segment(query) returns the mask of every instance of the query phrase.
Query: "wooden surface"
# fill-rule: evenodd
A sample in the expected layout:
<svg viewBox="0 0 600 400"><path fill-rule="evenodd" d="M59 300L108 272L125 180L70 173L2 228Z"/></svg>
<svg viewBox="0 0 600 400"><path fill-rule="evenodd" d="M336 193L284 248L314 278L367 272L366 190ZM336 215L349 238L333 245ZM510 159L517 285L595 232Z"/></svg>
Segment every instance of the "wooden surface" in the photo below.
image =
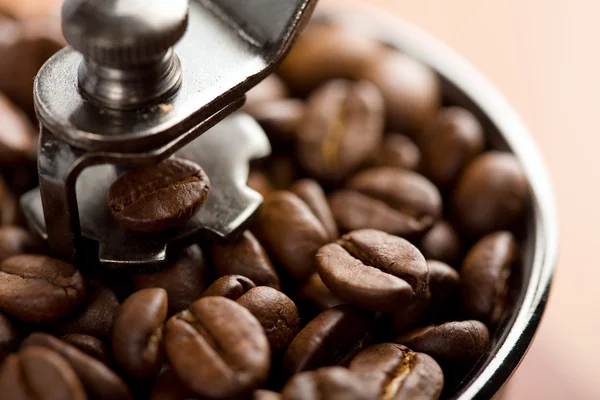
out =
<svg viewBox="0 0 600 400"><path fill-rule="evenodd" d="M512 381L508 391L508 399L600 399L600 311L600 288L600 268L595 251L600 252L600 239L596 231L600 226L600 170L595 163L600 138L596 124L600 102L600 58L596 44L600 35L600 0L363 0L391 11L432 33L464 56L489 78L512 103L533 133L554 180L561 222L561 242L559 266L548 309L536 340L526 359ZM49 4L57 0L0 0L0 10L11 10L20 15L34 15L40 8L40 3ZM337 0L340 7L348 0ZM320 0L325 4L336 0Z"/></svg>

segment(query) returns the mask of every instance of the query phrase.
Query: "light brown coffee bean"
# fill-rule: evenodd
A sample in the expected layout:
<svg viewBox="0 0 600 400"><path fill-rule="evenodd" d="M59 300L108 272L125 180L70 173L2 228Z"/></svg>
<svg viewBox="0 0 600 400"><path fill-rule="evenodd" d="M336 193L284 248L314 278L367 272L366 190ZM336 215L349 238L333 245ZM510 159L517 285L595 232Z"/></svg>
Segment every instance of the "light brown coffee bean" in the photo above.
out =
<svg viewBox="0 0 600 400"><path fill-rule="evenodd" d="M402 345L391 343L383 343L368 347L357 354L350 364L348 368L363 380L365 386L373 398L388 400L410 399L421 400L437 400L441 394L444 384L444 376L441 368L431 357L426 354L414 352Z"/></svg>
<svg viewBox="0 0 600 400"><path fill-rule="evenodd" d="M107 203L113 217L124 227L135 231L152 232L160 231L180 226L195 215L207 200L210 192L210 180L201 167L191 161L175 158L171 158L156 164L142 166L127 172L119 177L111 186L107 195Z"/></svg>
<svg viewBox="0 0 600 400"><path fill-rule="evenodd" d="M418 138L419 134L435 116L441 102L441 87L439 79L433 70L412 58L395 50L390 49L381 53L367 65L361 72L360 77L375 84L382 92L386 106L389 126L394 130L405 133L413 138Z"/></svg>
<svg viewBox="0 0 600 400"><path fill-rule="evenodd" d="M250 400L281 400L281 395L278 393L272 391L261 389L259 389L254 392Z"/></svg>
<svg viewBox="0 0 600 400"><path fill-rule="evenodd" d="M260 211L256 232L259 239L267 250L286 271L290 275L296 279L301 280L307 279L316 269L315 255L318 249L329 241L329 236L323 225L304 202L293 193L281 191L272 193L264 202Z"/></svg>
<svg viewBox="0 0 600 400"><path fill-rule="evenodd" d="M236 241L228 245L213 244L211 248L212 260L216 276L221 277L227 275L241 275L246 277L259 286L269 286L279 290L279 277L274 269L270 259L260 243L250 231L245 231L241 237Z"/></svg>
<svg viewBox="0 0 600 400"><path fill-rule="evenodd" d="M251 107L247 111L262 127L269 138L273 142L288 142L297 138L300 126L301 126L306 114L306 107L303 101L298 99L279 99L258 104Z"/></svg>
<svg viewBox="0 0 600 400"><path fill-rule="evenodd" d="M410 170L415 170L419 167L421 160L421 152L415 143L408 137L397 133L393 133L387 135L384 139L378 152L373 155L373 160L376 165L381 166L407 169Z"/></svg>
<svg viewBox="0 0 600 400"><path fill-rule="evenodd" d="M22 346L26 350L32 348L46 348L51 350L62 357L71 367L90 396L97 399L108 400L128 400L132 398L128 388L121 378L109 369L105 364L86 354L75 347L59 339L47 334L41 333L34 333L24 340Z"/></svg>
<svg viewBox="0 0 600 400"><path fill-rule="evenodd" d="M20 227L7 225L0 227L0 262L1 262L15 255L28 254L36 254L42 252L42 245L30 232Z"/></svg>
<svg viewBox="0 0 600 400"><path fill-rule="evenodd" d="M454 189L452 214L455 218L459 229L470 236L479 237L497 230L511 229L518 221L524 210L529 198L527 179L517 159L511 154L497 151L493 151L482 154L469 163L460 176Z"/></svg>
<svg viewBox="0 0 600 400"><path fill-rule="evenodd" d="M428 269L425 259L417 248L404 239L376 230L367 229L350 232L336 242L322 247L316 254L319 275L327 287L335 294L349 303L374 311L392 311L405 307L425 296L428 286Z"/></svg>
<svg viewBox="0 0 600 400"><path fill-rule="evenodd" d="M379 147L383 136L384 110L383 100L378 89L368 82L355 82L335 80L326 84L313 93L307 103L307 111L298 136L297 151L298 160L305 170L320 181L335 182L342 180L366 163Z"/></svg>
<svg viewBox="0 0 600 400"><path fill-rule="evenodd" d="M249 174L247 182L247 186L256 191L265 199L274 189L266 174L256 169L252 169Z"/></svg>
<svg viewBox="0 0 600 400"><path fill-rule="evenodd" d="M7 259L0 263L0 309L22 321L39 324L52 323L67 316L77 308L85 298L85 287L83 277L72 265L50 257L38 255L18 255Z"/></svg>
<svg viewBox="0 0 600 400"><path fill-rule="evenodd" d="M185 387L171 368L165 368L158 376L154 384L154 386L149 396L149 400L186 400L195 398L193 392Z"/></svg>
<svg viewBox="0 0 600 400"><path fill-rule="evenodd" d="M202 295L202 297L212 297L216 296L225 297L234 301L250 290L257 286L249 279L240 275L225 275L212 283Z"/></svg>
<svg viewBox="0 0 600 400"><path fill-rule="evenodd" d="M115 359L127 372L133 376L141 378L149 378L157 375L162 365L163 359L163 334L164 324L167 317L168 298L165 290L161 288L151 288L137 291L124 301L119 309L114 322L112 337L112 346Z"/></svg>
<svg viewBox="0 0 600 400"><path fill-rule="evenodd" d="M293 301L283 293L270 287L264 286L260 286L250 290L235 301L250 311L257 319L264 329L270 346L272 356L277 356L286 350L293 339L296 335L299 329L300 321L297 308Z"/></svg>
<svg viewBox="0 0 600 400"><path fill-rule="evenodd" d="M0 127L0 165L5 166L12 166L29 163L33 160L37 135L34 127L27 117L24 112L19 109L6 97L0 92L0 120L4 121ZM0 65L0 74L2 68Z"/></svg>
<svg viewBox="0 0 600 400"><path fill-rule="evenodd" d="M468 317L486 322L493 326L499 322L504 315L507 307L509 288L509 279L513 271L513 266L518 260L518 246L515 238L510 232L500 231L486 236L476 243L466 256L461 269L461 278L463 309Z"/></svg>
<svg viewBox="0 0 600 400"><path fill-rule="evenodd" d="M249 112L251 115L255 109L263 104L279 100L284 100L288 95L288 90L284 82L276 75L272 74L267 77L254 87L247 92L246 93L246 101L243 107L244 111Z"/></svg>
<svg viewBox="0 0 600 400"><path fill-rule="evenodd" d="M476 361L487 349L489 342L489 333L487 328L482 322L471 320L469 321L458 321L448 322L441 325L419 328L398 337L396 342L404 345L416 351L428 354L441 363L464 364L470 365Z"/></svg>
<svg viewBox="0 0 600 400"><path fill-rule="evenodd" d="M339 236L339 232L332 212L330 208L325 194L321 186L315 181L311 179L303 179L298 181L297 181L290 187L290 191L297 195L301 200L305 202L312 212L321 222L329 234L330 236L330 240L336 240Z"/></svg>
<svg viewBox="0 0 600 400"><path fill-rule="evenodd" d="M0 366L2 362L9 354L17 349L19 344L19 336L16 330L8 319L4 315L0 314Z"/></svg>
<svg viewBox="0 0 600 400"><path fill-rule="evenodd" d="M181 381L198 396L211 398L236 398L250 393L261 385L268 377L270 366L270 356L269 345L263 329L258 320L244 307L224 297L204 297L193 303L189 310L183 311L170 319L166 325L165 338L166 352L171 366Z"/></svg>
<svg viewBox="0 0 600 400"><path fill-rule="evenodd" d="M41 347L30 347L9 356L5 361L0 371L0 393L3 398L14 400L27 400L31 399L42 400L85 400L87 397L81 383L69 363L54 351Z"/></svg>
<svg viewBox="0 0 600 400"><path fill-rule="evenodd" d="M462 249L460 237L451 224L446 221L440 220L425 234L420 243L419 249L426 258L441 261L455 267L459 261L461 255Z"/></svg>
<svg viewBox="0 0 600 400"><path fill-rule="evenodd" d="M191 303L199 298L208 286L207 269L203 253L199 246L195 244L180 251L172 256L169 261L159 272L140 274L133 275L133 285L136 291L147 288L162 288L167 292L168 300L168 311L170 315L187 308Z"/></svg>
<svg viewBox="0 0 600 400"><path fill-rule="evenodd" d="M379 167L362 171L349 180L347 189L334 192L330 197L330 205L338 225L342 231L348 231L369 228L408 238L420 237L428 231L440 216L442 211L442 200L438 189L423 176L411 171L387 167Z"/></svg>
<svg viewBox="0 0 600 400"><path fill-rule="evenodd" d="M312 371L300 373L291 378L285 386L282 392L282 400L308 400L319 399L342 400L370 400L372 398L364 387L360 379L353 373L347 369L342 367L327 367Z"/></svg>
<svg viewBox="0 0 600 400"><path fill-rule="evenodd" d="M57 325L57 329L61 334L74 333L81 333L97 337L109 337L119 305L118 299L113 291L106 287L99 287L89 297L81 312L75 315L71 318Z"/></svg>

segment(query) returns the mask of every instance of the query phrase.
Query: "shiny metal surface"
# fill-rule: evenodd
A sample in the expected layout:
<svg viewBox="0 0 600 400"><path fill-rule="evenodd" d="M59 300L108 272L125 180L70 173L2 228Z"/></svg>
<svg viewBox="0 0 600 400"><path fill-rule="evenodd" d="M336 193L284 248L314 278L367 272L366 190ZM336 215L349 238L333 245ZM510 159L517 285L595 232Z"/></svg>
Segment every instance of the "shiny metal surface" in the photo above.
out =
<svg viewBox="0 0 600 400"><path fill-rule="evenodd" d="M354 3L325 16L329 21L349 26L354 30L382 41L425 63L437 71L443 81L445 95L451 103L460 105L473 111L482 122L489 136L492 147L511 151L518 157L528 178L532 195L532 203L527 219L522 258L523 268L512 310L499 327L489 353L481 359L464 380L448 391L452 399L491 399L506 382L520 363L531 343L545 308L555 268L558 248L558 225L552 186L539 153L528 131L515 112L502 96L476 69L454 52L431 36L393 15L368 5Z"/></svg>

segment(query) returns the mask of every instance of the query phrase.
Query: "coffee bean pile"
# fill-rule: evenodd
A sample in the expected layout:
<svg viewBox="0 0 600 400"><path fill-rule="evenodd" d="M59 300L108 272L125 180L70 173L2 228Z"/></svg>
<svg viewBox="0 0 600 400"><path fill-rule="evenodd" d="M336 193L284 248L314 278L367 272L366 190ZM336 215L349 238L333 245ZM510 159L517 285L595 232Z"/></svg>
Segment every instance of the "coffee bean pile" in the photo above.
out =
<svg viewBox="0 0 600 400"><path fill-rule="evenodd" d="M35 133L31 103L31 79L44 60L61 45L46 37L27 35L27 23L0 19L0 30L11 33L0 45L0 163L0 393L1 399L252 399L257 400L362 399L435 399L452 393L453 388L488 350L511 305L511 291L520 274L519 234L529 200L528 184L514 155L491 149L483 126L470 111L442 101L442 84L434 72L410 57L349 30L323 23L309 25L279 70L250 92L244 109L261 123L273 145L273 155L252 164L248 184L265 197L258 216L240 237L227 244L204 242L173 251L160 271L142 273L107 271L96 265L74 265L51 257L43 245L23 227L16 203L16 197L35 182ZM128 172L113 185L107 204L118 222L135 230L157 231L184 223L209 196L209 179L200 168L184 161L171 159L149 168L154 173Z"/></svg>

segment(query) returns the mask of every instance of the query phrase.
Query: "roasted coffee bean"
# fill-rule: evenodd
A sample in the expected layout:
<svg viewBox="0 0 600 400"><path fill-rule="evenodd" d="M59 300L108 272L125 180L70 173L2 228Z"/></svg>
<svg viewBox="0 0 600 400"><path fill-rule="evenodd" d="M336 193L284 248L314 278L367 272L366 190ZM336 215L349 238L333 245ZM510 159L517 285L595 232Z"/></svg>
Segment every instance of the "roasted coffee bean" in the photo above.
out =
<svg viewBox="0 0 600 400"><path fill-rule="evenodd" d="M339 305L323 312L305 326L296 336L288 348L284 360L284 371L290 376L301 371L315 369L320 367L346 363L355 354L365 346L373 326L373 315L350 305Z"/></svg>
<svg viewBox="0 0 600 400"><path fill-rule="evenodd" d="M266 172L275 190L285 190L297 179L298 175L297 167L292 157L282 154L279 155L275 154L268 159Z"/></svg>
<svg viewBox="0 0 600 400"><path fill-rule="evenodd" d="M441 368L430 356L412 351L404 346L392 343L384 343L368 347L357 354L350 364L349 369L361 378L373 399L378 398L385 400L407 399L430 400L438 400L444 385L444 376Z"/></svg>
<svg viewBox="0 0 600 400"><path fill-rule="evenodd" d="M36 131L33 125L25 114L13 104L10 100L0 93L0 119L3 123L0 127L0 165L5 166L13 166L26 163L32 161L35 148Z"/></svg>
<svg viewBox="0 0 600 400"><path fill-rule="evenodd" d="M254 283L259 286L269 286L279 290L279 278L273 267L270 259L260 243L250 231L245 231L241 237L236 241L228 245L213 244L211 249L213 266L216 274L219 278L226 275L241 275L248 278Z"/></svg>
<svg viewBox="0 0 600 400"><path fill-rule="evenodd" d="M321 186L316 181L309 179L304 179L297 181L290 187L290 191L297 195L301 200L305 202L312 212L321 222L329 234L331 240L336 240L339 236L339 232L325 194Z"/></svg>
<svg viewBox="0 0 600 400"><path fill-rule="evenodd" d="M244 110L251 114L256 108L262 106L263 104L279 100L283 100L288 96L288 91L284 82L275 74L270 75L246 93L246 101L243 107Z"/></svg>
<svg viewBox="0 0 600 400"><path fill-rule="evenodd" d="M462 321L448 322L441 325L419 328L403 335L397 338L396 342L404 345L415 351L428 354L441 363L464 364L472 364L486 351L489 343L489 333L487 328L483 323L473 320L468 321Z"/></svg>
<svg viewBox="0 0 600 400"><path fill-rule="evenodd" d="M363 382L353 373L347 369L342 367L328 367L318 369L314 371L300 373L291 378L285 386L282 392L282 400L313 400L317 399L340 400L371 400L372 398L365 388Z"/></svg>
<svg viewBox="0 0 600 400"><path fill-rule="evenodd" d="M81 312L64 322L58 324L57 329L61 334L74 333L81 333L97 337L109 337L119 305L118 299L113 291L105 287L99 287L89 297Z"/></svg>
<svg viewBox="0 0 600 400"><path fill-rule="evenodd" d="M299 329L300 322L297 308L293 301L283 293L270 287L265 286L261 286L252 289L237 299L237 303L248 309L257 319L264 329L269 343L272 355L277 356L286 350L293 339L296 335Z"/></svg>
<svg viewBox="0 0 600 400"><path fill-rule="evenodd" d="M9 354L17 349L19 344L19 336L16 330L8 319L4 315L0 314L0 366L2 362Z"/></svg>
<svg viewBox="0 0 600 400"><path fill-rule="evenodd" d="M251 400L281 400L281 395L278 393L272 391L261 389L259 389L254 392L251 398Z"/></svg>
<svg viewBox="0 0 600 400"><path fill-rule="evenodd" d="M14 400L27 400L31 399L42 400L85 400L87 397L81 383L69 363L56 353L46 348L40 347L30 347L17 354L10 355L5 361L0 371L0 393L3 398Z"/></svg>
<svg viewBox="0 0 600 400"><path fill-rule="evenodd" d="M207 270L202 250L198 245L192 245L177 253L159 272L133 275L133 283L135 290L140 290L146 288L162 288L167 292L168 298L168 311L170 315L185 309L194 301L199 298L204 291L208 286Z"/></svg>
<svg viewBox="0 0 600 400"><path fill-rule="evenodd" d="M258 388L268 377L270 366L270 354L268 341L263 329L259 322L247 309L231 300L221 297L204 297L193 303L189 310L183 311L170 319L166 325L165 344L167 355L171 366L181 381L197 395L212 398L233 398L247 394Z"/></svg>
<svg viewBox="0 0 600 400"><path fill-rule="evenodd" d="M85 287L83 277L72 265L50 257L38 255L18 255L7 259L0 263L0 309L6 313L26 322L41 324L54 322L65 317L75 310L85 298Z"/></svg>
<svg viewBox="0 0 600 400"><path fill-rule="evenodd" d="M0 229L0 262L1 262L15 255L40 253L42 250L42 246L37 239L29 231L17 226L2 226Z"/></svg>
<svg viewBox="0 0 600 400"><path fill-rule="evenodd" d="M153 388L149 396L149 400L187 400L195 397L191 391L185 387L171 368L166 368L158 375Z"/></svg>
<svg viewBox="0 0 600 400"><path fill-rule="evenodd" d="M100 340L89 335L76 333L73 333L62 336L61 340L75 347L84 353L94 358L108 366L112 365L112 358L108 347Z"/></svg>
<svg viewBox="0 0 600 400"><path fill-rule="evenodd" d="M294 279L305 280L316 270L315 255L318 249L329 241L329 236L323 225L304 202L293 193L281 191L272 193L264 202L261 208L256 232L261 242L267 250Z"/></svg>
<svg viewBox="0 0 600 400"><path fill-rule="evenodd" d="M150 378L158 374L163 361L163 333L164 325L167 315L168 300L166 290L159 288L151 288L138 291L125 300L119 309L114 322L112 337L112 346L115 359L128 373L135 377L142 378Z"/></svg>
<svg viewBox="0 0 600 400"><path fill-rule="evenodd" d="M429 303L428 312L430 319L436 322L445 322L450 314L458 308L458 295L460 292L460 277L457 271L443 262L432 260L427 260L429 272L429 287L431 294L431 299Z"/></svg>
<svg viewBox="0 0 600 400"><path fill-rule="evenodd" d="M479 156L467 165L458 180L453 195L453 214L458 224L458 228L466 234L479 237L494 231L512 228L516 223L523 212L529 197L526 177L518 161L512 154L496 151L492 151Z"/></svg>
<svg viewBox="0 0 600 400"><path fill-rule="evenodd" d="M409 305L405 307L400 307L395 310L394 311L391 316L393 329L394 333L399 334L403 333L420 325L429 307L431 299L431 291L428 289L424 294Z"/></svg>
<svg viewBox="0 0 600 400"><path fill-rule="evenodd" d="M313 317L329 308L345 303L344 301L332 293L323 282L319 274L314 272L302 286L299 291L298 296L299 307L300 311L305 313Z"/></svg>
<svg viewBox="0 0 600 400"><path fill-rule="evenodd" d="M123 400L131 399L131 395L128 388L121 378L109 369L105 364L86 354L75 347L59 339L47 334L41 333L34 333L24 340L22 346L25 350L23 352L30 348L46 348L61 356L70 366L87 392L92 398L106 400L114 399Z"/></svg>
<svg viewBox="0 0 600 400"><path fill-rule="evenodd" d="M226 275L213 282L202 295L202 297L221 296L235 301L250 290L257 286L249 279L240 275Z"/></svg>
<svg viewBox="0 0 600 400"><path fill-rule="evenodd" d="M257 170L251 170L249 174L247 182L247 186L256 191L263 196L263 198L267 197L274 189L268 177L264 173Z"/></svg>
<svg viewBox="0 0 600 400"><path fill-rule="evenodd" d="M22 224L24 219L20 207L19 201L15 195L9 191L10 190L6 188L1 190L3 191L0 205L0 225L8 227L9 226L17 226ZM35 248L28 252L36 253L40 251L37 245ZM2 179L2 184L5 185L4 181Z"/></svg>
<svg viewBox="0 0 600 400"><path fill-rule="evenodd" d="M512 273L513 266L518 259L518 246L515 238L510 232L500 231L486 236L476 243L466 256L461 269L461 277L463 309L468 317L486 322L493 326L499 322L503 316L507 307L509 284L509 279Z"/></svg>
<svg viewBox="0 0 600 400"><path fill-rule="evenodd" d="M190 161L175 158L171 158L155 164L139 167L127 172L119 177L111 186L107 196L108 206L114 218L125 228L137 231L150 232L160 231L180 226L195 215L207 200L210 190L210 182L208 177L201 167Z"/></svg>
<svg viewBox="0 0 600 400"><path fill-rule="evenodd" d="M422 160L421 169L424 175L444 191L453 184L464 167L479 154L484 150L485 141L483 128L474 115L465 109L457 107L450 107L442 110L438 114L421 141L422 153Z"/></svg>
<svg viewBox="0 0 600 400"><path fill-rule="evenodd" d="M404 132L414 138L418 138L419 134L435 116L441 102L441 86L438 77L430 68L408 56L397 51L390 49L381 53L374 59L361 71L360 78L374 83L382 92L386 106L389 126L396 131Z"/></svg>
<svg viewBox="0 0 600 400"><path fill-rule="evenodd" d="M363 66L371 63L373 59L381 50L380 46L360 33L333 25L315 24L307 27L280 67L279 74L296 94L306 94L331 79L342 78L352 79L357 78Z"/></svg>
<svg viewBox="0 0 600 400"><path fill-rule="evenodd" d="M384 116L384 105L379 89L367 82L355 82L337 80L329 82L312 94L307 103L306 115L300 129L297 146L297 156L300 163L307 172L321 181L334 182L340 181L365 164L379 147L383 136Z"/></svg>
<svg viewBox="0 0 600 400"><path fill-rule="evenodd" d="M404 239L379 231L367 229L350 232L336 242L322 247L316 255L319 273L326 286L335 294L349 303L374 311L392 311L406 307L426 294L428 282L428 269L425 259L416 247Z"/></svg>
<svg viewBox="0 0 600 400"><path fill-rule="evenodd" d="M420 243L419 249L426 258L442 261L452 266L456 266L459 261L461 254L461 246L460 237L450 223L440 220L425 234Z"/></svg>
<svg viewBox="0 0 600 400"><path fill-rule="evenodd" d="M390 167L412 170L416 170L419 166L421 161L421 152L415 143L409 137L399 134L388 134L385 138L378 152L373 155L375 165Z"/></svg>
<svg viewBox="0 0 600 400"><path fill-rule="evenodd" d="M442 201L438 189L424 177L412 171L386 167L380 167L361 171L347 183L347 189L336 191L330 197L330 205L338 225L342 231L370 228L409 238L419 237L428 231L440 216L442 211Z"/></svg>
<svg viewBox="0 0 600 400"><path fill-rule="evenodd" d="M296 99L284 99L265 102L254 106L247 110L250 115L257 120L271 141L278 142L288 142L297 138L298 132L306 113L306 108L303 101Z"/></svg>

